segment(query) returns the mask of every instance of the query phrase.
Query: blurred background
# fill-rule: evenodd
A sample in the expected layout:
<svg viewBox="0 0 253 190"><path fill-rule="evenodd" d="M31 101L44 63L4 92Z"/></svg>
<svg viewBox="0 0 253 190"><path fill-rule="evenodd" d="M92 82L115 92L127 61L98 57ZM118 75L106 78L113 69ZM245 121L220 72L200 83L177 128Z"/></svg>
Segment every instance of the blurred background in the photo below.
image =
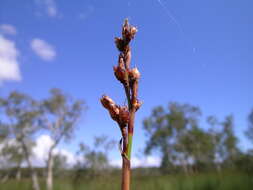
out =
<svg viewBox="0 0 253 190"><path fill-rule="evenodd" d="M139 89L139 97L144 103L137 113L133 142L132 159L132 189L183 190L207 189L212 190L251 189L253 185L253 64L253 48L252 1L218 0L207 1L195 0L147 0L143 1L125 0L77 0L73 1L59 0L0 0L0 190L41 190L120 189L121 158L118 146L121 135L116 122L112 121L107 112L101 105L99 98L106 93L121 105L126 105L126 100L122 86L115 78L112 67L117 64L118 52L113 38L121 36L121 27L126 17L130 23L138 28L138 33L132 43L132 67L137 66L141 74ZM52 183L52 189L48 188L47 183Z"/></svg>

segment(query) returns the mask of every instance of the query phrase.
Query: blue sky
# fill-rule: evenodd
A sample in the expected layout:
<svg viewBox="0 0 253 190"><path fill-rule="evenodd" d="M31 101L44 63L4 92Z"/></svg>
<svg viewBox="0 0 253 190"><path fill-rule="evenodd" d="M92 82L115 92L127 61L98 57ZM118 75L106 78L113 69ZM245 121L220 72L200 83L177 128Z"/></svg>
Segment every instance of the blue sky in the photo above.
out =
<svg viewBox="0 0 253 190"><path fill-rule="evenodd" d="M231 114L235 115L236 133L240 138L240 147L245 150L251 146L242 134L247 125L247 115L253 107L253 74L253 37L252 13L253 2L249 0L240 1L236 0L214 0L210 1L196 0L189 1L185 0L147 0L143 1L125 0L77 0L73 1L59 0L0 0L0 52L0 69L7 69L0 71L0 95L5 95L13 89L28 93L37 98L46 97L50 88L57 87L77 98L84 99L89 107L78 127L75 140L69 145L60 145L70 151L75 151L79 142L83 141L90 144L95 135L105 134L118 140L119 132L117 127L100 104L99 99L102 94L106 93L119 103L124 103L125 99L121 85L115 80L111 66L116 65L118 53L114 45L114 37L120 36L120 28L124 18L128 17L131 23L137 26L139 31L132 44L132 64L138 67L142 75L139 92L144 104L137 114L134 143L134 155L144 146L145 139L142 124L143 118L149 115L153 107L159 105L167 106L169 101L175 101L197 105L202 109L204 117L208 115L215 115L222 120L225 115ZM116 149L111 156L115 158L120 158Z"/></svg>

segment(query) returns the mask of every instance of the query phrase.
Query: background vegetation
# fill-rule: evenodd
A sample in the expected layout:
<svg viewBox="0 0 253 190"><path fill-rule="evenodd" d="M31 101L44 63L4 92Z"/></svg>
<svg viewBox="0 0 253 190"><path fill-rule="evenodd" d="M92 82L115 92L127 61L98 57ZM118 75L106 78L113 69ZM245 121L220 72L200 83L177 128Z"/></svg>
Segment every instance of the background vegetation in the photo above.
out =
<svg viewBox="0 0 253 190"><path fill-rule="evenodd" d="M0 176L0 190L13 190L18 189L22 190L37 189L71 190L86 189L92 190L101 189L107 190L120 189L120 169L112 167L109 163L108 152L118 144L106 136L94 137L94 147L90 147L84 143L80 143L76 156L79 158L75 165L71 167L66 164L66 157L53 151L60 141L70 141L73 137L76 125L86 107L83 101L75 99L65 94L59 89L52 89L48 98L41 100L36 100L28 95L20 92L12 92L6 97L0 97L0 165L1 169ZM234 131L235 125L233 116L229 115L220 121L214 116L208 116L205 123L200 122L202 115L200 108L189 104L182 104L175 102L170 102L167 107L161 106L155 107L143 121L143 126L147 139L145 150L145 155L154 154L161 157L160 168L134 168L133 173L132 188L149 190L156 189L190 190L207 189L223 190L242 189L251 189L253 185L253 150L242 151L238 144L239 140ZM35 136L43 131L51 136L54 142L50 148L45 163L45 167L37 168L31 160L33 153L32 149L35 144ZM248 116L248 128L245 132L246 137L253 141L253 110Z"/></svg>

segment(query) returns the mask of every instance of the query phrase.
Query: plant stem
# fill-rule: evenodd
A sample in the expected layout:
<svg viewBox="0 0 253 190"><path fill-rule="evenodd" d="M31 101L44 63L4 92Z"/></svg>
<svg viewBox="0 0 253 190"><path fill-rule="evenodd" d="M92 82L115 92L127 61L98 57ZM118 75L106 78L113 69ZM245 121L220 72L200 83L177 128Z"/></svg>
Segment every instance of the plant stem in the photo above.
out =
<svg viewBox="0 0 253 190"><path fill-rule="evenodd" d="M140 73L136 67L131 69L130 67L131 59L131 49L129 45L130 42L134 37L137 31L137 29L129 24L126 18L122 30L122 38L115 38L116 46L121 53L120 53L118 61L118 66L114 67L114 73L117 79L122 83L124 87L125 93L128 103L128 107L124 106L120 106L116 104L110 97L104 95L100 100L103 106L110 112L111 118L117 122L120 128L122 135L122 140L119 142L121 146L123 142L123 146L121 151L122 159L122 177L121 190L130 190L131 162L130 160L131 158L132 143L134 127L135 113L141 105L137 98L138 85L138 81L140 77Z"/></svg>
<svg viewBox="0 0 253 190"><path fill-rule="evenodd" d="M130 168L130 160L124 156L122 156L122 177L121 190L129 190L130 188L130 171L131 173Z"/></svg>
<svg viewBox="0 0 253 190"><path fill-rule="evenodd" d="M128 136L128 140L127 153L127 157L130 161L131 157L131 153L132 145L132 140L133 134L130 134L129 132Z"/></svg>

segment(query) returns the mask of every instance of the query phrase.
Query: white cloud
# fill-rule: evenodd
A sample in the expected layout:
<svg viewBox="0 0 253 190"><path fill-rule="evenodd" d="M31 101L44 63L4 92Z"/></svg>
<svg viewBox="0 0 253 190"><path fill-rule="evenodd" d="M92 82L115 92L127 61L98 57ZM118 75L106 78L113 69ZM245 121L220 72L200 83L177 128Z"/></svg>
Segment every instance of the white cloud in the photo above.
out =
<svg viewBox="0 0 253 190"><path fill-rule="evenodd" d="M34 165L39 166L45 166L47 158L48 158L48 153L51 146L53 145L54 141L49 135L40 135L36 140L36 144L34 148L33 149L33 157L32 161ZM73 166L77 161L77 159L73 153L68 151L64 149L55 148L55 149L53 152L54 155L60 154L66 157L66 161L69 166Z"/></svg>
<svg viewBox="0 0 253 190"><path fill-rule="evenodd" d="M48 152L50 147L54 142L52 138L50 136L46 135L40 135L36 140L36 145L33 149L34 157L33 156L33 161L34 165L39 166L45 166L46 161L48 154ZM152 156L148 156L140 158L136 157L132 157L131 161L131 165L133 168L140 167L157 167L160 165L161 159L158 157ZM82 157L78 156L77 156L73 153L64 149L56 148L53 153L54 155L59 154L60 154L66 157L67 165L72 166L77 163L78 160L82 160ZM121 162L122 164L121 158L119 159L115 159L110 161L110 165L114 166L115 167L121 167Z"/></svg>
<svg viewBox="0 0 253 190"><path fill-rule="evenodd" d="M48 152L50 148L53 144L55 142L49 137L51 136L46 135L42 135L36 139L36 144L33 148L33 163L36 165L40 166L45 165L46 159L47 161L48 153Z"/></svg>
<svg viewBox="0 0 253 190"><path fill-rule="evenodd" d="M50 61L54 59L56 55L56 53L54 47L45 41L37 38L36 38L32 40L30 45L31 45L32 50L39 56L43 59L47 61Z"/></svg>
<svg viewBox="0 0 253 190"><path fill-rule="evenodd" d="M17 34L16 28L14 26L7 24L3 24L1 25L0 26L0 32L4 34L15 35Z"/></svg>
<svg viewBox="0 0 253 190"><path fill-rule="evenodd" d="M48 152L51 146L53 145L54 141L49 135L40 135L36 140L36 145L34 146L32 152L33 150L32 162L34 166L44 167L46 165L46 161L48 157ZM161 159L158 157L152 156L148 156L140 158L136 157L132 157L131 160L131 165L133 168L140 167L157 167L160 165ZM73 166L78 162L76 161L80 161L84 158L81 156L77 156L73 153L65 149L61 148L56 148L53 152L54 155L60 154L66 157L66 161L69 167ZM112 159L109 164L115 167L121 167L122 162L121 158L119 159ZM15 140L10 140L8 143L12 144L15 143ZM3 158L2 161L0 158L0 165L4 162ZM0 151L4 144L4 143L0 145ZM26 162L24 162L24 166L26 166Z"/></svg>
<svg viewBox="0 0 253 190"><path fill-rule="evenodd" d="M33 154L31 157L32 164L35 166L42 167L44 167L46 164L46 160L47 160L50 147L53 145L54 141L49 135L42 135L38 137L35 142L35 145L32 150ZM68 166L73 166L78 160L82 160L81 159L80 157L76 157L73 153L68 151L64 149L55 148L54 152L53 150L53 155L57 155L59 154L63 156L65 156ZM0 143L0 154L3 147L8 145L12 146L16 144L18 142L14 139L9 139ZM7 158L2 156L1 158L0 156L0 168L1 168L6 165L6 167L11 166L8 164ZM25 168L27 165L26 161L25 160L22 164Z"/></svg>
<svg viewBox="0 0 253 190"><path fill-rule="evenodd" d="M138 167L157 167L159 166L161 161L159 157L149 156L143 158L133 157L131 159L131 167L135 168ZM117 159L115 160L111 160L110 164L115 167L121 167L122 161L121 159Z"/></svg>
<svg viewBox="0 0 253 190"><path fill-rule="evenodd" d="M66 161L69 166L72 166L77 163L77 159L78 159L73 153L68 151L64 149L56 149L54 152L54 154L58 155L59 154L65 157L66 157Z"/></svg>
<svg viewBox="0 0 253 190"><path fill-rule="evenodd" d="M19 65L17 58L19 54L19 53L16 47L15 42L11 41L4 37L5 36L0 35L0 82L8 80L18 81L21 80L21 76L20 72Z"/></svg>

